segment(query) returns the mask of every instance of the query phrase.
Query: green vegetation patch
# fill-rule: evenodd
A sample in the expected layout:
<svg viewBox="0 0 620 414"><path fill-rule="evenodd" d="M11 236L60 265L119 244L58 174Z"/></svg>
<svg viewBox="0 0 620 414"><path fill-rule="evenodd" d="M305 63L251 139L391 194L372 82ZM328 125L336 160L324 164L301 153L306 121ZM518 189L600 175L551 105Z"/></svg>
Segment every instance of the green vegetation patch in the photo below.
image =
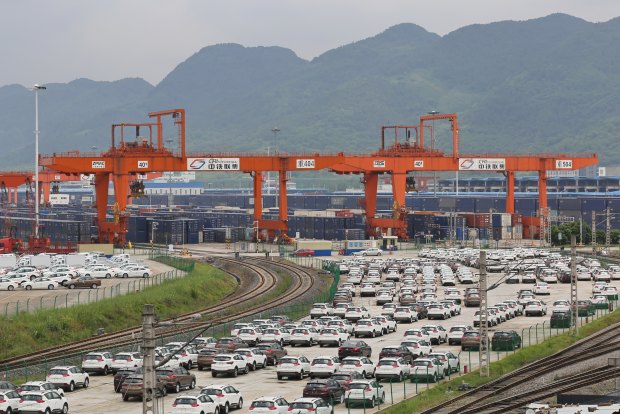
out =
<svg viewBox="0 0 620 414"><path fill-rule="evenodd" d="M0 317L0 360L91 337L99 327L109 333L140 325L143 304L153 304L158 317L162 319L170 318L210 306L220 301L235 290L237 284L234 278L220 270L204 264L196 263L192 271L185 277L167 281L157 286L150 287L143 291L103 300L94 304L78 305L66 309L44 310L32 314L24 313L8 318Z"/></svg>
<svg viewBox="0 0 620 414"><path fill-rule="evenodd" d="M462 392L456 391L461 383L466 383L475 387L479 386L496 379L523 366L551 355L586 337L620 321L620 310L615 311L584 326L580 327L579 336L575 337L568 333L552 337L538 344L521 349L499 361L494 362L490 364L490 376L482 379L477 371L456 377L452 380L443 382L423 392L416 396L384 409L380 412L388 414L403 414L418 413L457 396ZM415 384L407 383L407 389L415 389ZM478 353L472 353L472 358L478 358ZM418 384L419 388L423 389L427 384Z"/></svg>

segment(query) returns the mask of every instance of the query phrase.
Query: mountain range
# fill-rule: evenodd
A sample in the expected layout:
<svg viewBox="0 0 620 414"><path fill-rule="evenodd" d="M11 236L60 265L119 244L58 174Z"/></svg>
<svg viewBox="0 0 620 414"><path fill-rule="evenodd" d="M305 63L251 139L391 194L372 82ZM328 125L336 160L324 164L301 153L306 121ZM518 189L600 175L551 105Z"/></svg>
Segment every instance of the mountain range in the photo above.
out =
<svg viewBox="0 0 620 414"><path fill-rule="evenodd" d="M246 47L232 43L205 47L183 62L155 86L137 77L104 83L81 78L68 83L47 84L47 90L39 93L41 142L41 153L75 150L106 150L110 145L110 124L124 122L147 122L147 112L172 108L187 109L187 147L190 152L240 151L264 151L269 147L282 151L371 152L379 147L381 125L417 124L419 116L432 110L459 115L461 153L513 152L597 152L603 165L620 165L620 141L617 136L620 117L620 17L603 23L592 23L561 13L521 22L508 21L467 26L441 37L412 23L396 25L375 36L333 49L310 61L299 58L293 51L279 47ZM20 85L0 86L0 144L5 150L0 156L5 169L27 167L33 164L34 99L32 92ZM452 142L448 126L439 121L436 128L436 146L448 150ZM280 131L276 135L271 129L277 126Z"/></svg>

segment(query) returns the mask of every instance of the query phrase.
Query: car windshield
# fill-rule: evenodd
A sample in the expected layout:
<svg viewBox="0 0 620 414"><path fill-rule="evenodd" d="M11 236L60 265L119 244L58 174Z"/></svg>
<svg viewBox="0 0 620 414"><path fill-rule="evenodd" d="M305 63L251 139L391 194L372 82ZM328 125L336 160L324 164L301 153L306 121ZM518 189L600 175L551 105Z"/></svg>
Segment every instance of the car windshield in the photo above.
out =
<svg viewBox="0 0 620 414"><path fill-rule="evenodd" d="M426 367L431 365L431 362L429 361L416 360L413 362L413 366L419 366Z"/></svg>
<svg viewBox="0 0 620 414"><path fill-rule="evenodd" d="M280 360L282 364L293 364L298 362L297 358L283 358Z"/></svg>
<svg viewBox="0 0 620 414"><path fill-rule="evenodd" d="M349 383L349 388L352 389L364 389L369 385L366 383L351 383L350 385Z"/></svg>
<svg viewBox="0 0 620 414"><path fill-rule="evenodd" d="M346 359L342 361L343 366L344 365L354 365L359 364L362 362L358 360Z"/></svg>
<svg viewBox="0 0 620 414"><path fill-rule="evenodd" d="M397 363L393 360L380 360L378 363L379 366L390 366Z"/></svg>
<svg viewBox="0 0 620 414"><path fill-rule="evenodd" d="M37 385L23 385L20 387L22 391L37 391L41 389L41 387Z"/></svg>
<svg viewBox="0 0 620 414"><path fill-rule="evenodd" d="M313 403L309 402L294 402L289 405L289 409L301 409L308 410L313 408Z"/></svg>
<svg viewBox="0 0 620 414"><path fill-rule="evenodd" d="M49 372L50 375L62 375L67 373L67 370L65 369L51 369Z"/></svg>
<svg viewBox="0 0 620 414"><path fill-rule="evenodd" d="M273 407L276 405L271 401L254 401L251 403L251 407L254 408L258 407L265 408Z"/></svg>
<svg viewBox="0 0 620 414"><path fill-rule="evenodd" d="M35 401L44 400L43 395L41 394L26 394L21 396L21 399L25 401Z"/></svg>
<svg viewBox="0 0 620 414"><path fill-rule="evenodd" d="M310 388L308 389L315 388L324 388L328 386L329 385L325 382L310 382L306 384L306 388Z"/></svg>
<svg viewBox="0 0 620 414"><path fill-rule="evenodd" d="M202 394L211 395L217 395L222 393L222 391L221 389L209 388L203 388L201 391Z"/></svg>
<svg viewBox="0 0 620 414"><path fill-rule="evenodd" d="M334 362L327 358L316 358L313 360L313 364L327 364L332 363Z"/></svg>
<svg viewBox="0 0 620 414"><path fill-rule="evenodd" d="M354 342L347 341L342 344L342 347L357 347L362 346Z"/></svg>
<svg viewBox="0 0 620 414"><path fill-rule="evenodd" d="M132 357L128 355L115 355L114 358L116 360L128 360Z"/></svg>
<svg viewBox="0 0 620 414"><path fill-rule="evenodd" d="M190 405L197 404L198 402L196 398L188 397L179 397L181 398L176 398L174 404L177 405Z"/></svg>
<svg viewBox="0 0 620 414"><path fill-rule="evenodd" d="M227 361L231 360L231 357L229 356L217 356L213 359L216 361Z"/></svg>

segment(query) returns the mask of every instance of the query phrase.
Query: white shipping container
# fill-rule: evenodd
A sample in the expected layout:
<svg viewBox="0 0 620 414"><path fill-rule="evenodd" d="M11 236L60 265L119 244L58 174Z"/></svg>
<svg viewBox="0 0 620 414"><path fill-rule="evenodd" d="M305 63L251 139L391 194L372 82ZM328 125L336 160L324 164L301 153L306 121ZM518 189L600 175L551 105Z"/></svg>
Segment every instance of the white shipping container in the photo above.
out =
<svg viewBox="0 0 620 414"><path fill-rule="evenodd" d="M13 267L15 266L17 262L17 258L15 254L1 254L0 257L0 267L5 268Z"/></svg>
<svg viewBox="0 0 620 414"><path fill-rule="evenodd" d="M502 227L506 227L511 226L512 222L512 214L508 213L502 213L501 216L501 225Z"/></svg>
<svg viewBox="0 0 620 414"><path fill-rule="evenodd" d="M512 227L512 238L516 240L518 240L522 239L523 235L523 224L519 223L518 224L514 224L516 225Z"/></svg>
<svg viewBox="0 0 620 414"><path fill-rule="evenodd" d="M68 205L70 201L70 199L69 195L65 194L50 194L49 199L50 204L53 205Z"/></svg>

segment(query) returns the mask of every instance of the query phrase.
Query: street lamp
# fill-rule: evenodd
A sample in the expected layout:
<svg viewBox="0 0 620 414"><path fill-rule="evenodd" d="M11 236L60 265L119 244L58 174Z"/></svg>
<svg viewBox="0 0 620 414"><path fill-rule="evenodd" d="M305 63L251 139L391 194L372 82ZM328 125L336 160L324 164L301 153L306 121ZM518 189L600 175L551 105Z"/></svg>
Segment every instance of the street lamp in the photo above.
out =
<svg viewBox="0 0 620 414"><path fill-rule="evenodd" d="M273 127L271 131L273 132L274 136L274 153L276 152L277 148L277 135L280 131L281 130L277 127Z"/></svg>
<svg viewBox="0 0 620 414"><path fill-rule="evenodd" d="M35 93L35 161L35 238L38 238L39 230L39 201L40 203L39 194L39 127L38 104L38 92L41 90L46 90L46 87L41 85L35 84L32 89Z"/></svg>

